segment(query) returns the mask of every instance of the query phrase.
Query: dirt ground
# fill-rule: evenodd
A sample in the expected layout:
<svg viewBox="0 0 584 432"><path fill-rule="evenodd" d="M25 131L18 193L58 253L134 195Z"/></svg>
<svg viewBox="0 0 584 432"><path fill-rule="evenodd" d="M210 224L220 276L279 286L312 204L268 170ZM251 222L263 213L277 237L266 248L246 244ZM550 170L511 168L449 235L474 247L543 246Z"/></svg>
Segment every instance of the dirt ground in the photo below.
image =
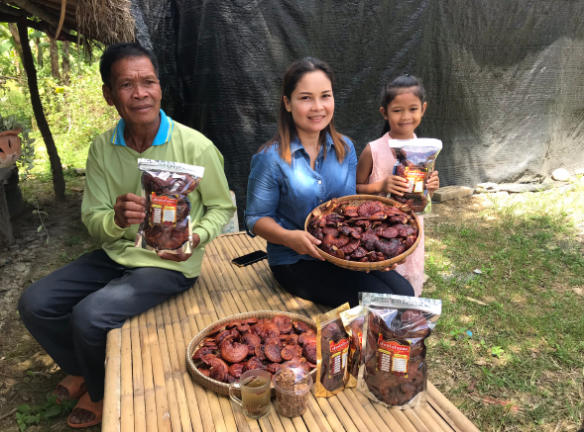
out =
<svg viewBox="0 0 584 432"><path fill-rule="evenodd" d="M0 418L22 404L27 404L31 406L42 405L46 402L46 398L65 375L30 335L22 323L17 312L17 303L21 292L30 284L71 261L84 252L92 250L99 246L88 235L80 220L80 209L82 194L82 178L70 184L68 190L68 201L64 204L55 202L51 193L36 192L38 201L28 202L26 212L12 222L15 233L15 244L8 250L0 250ZM31 432L72 430L66 425L66 415L62 415L55 419L30 426L26 430ZM10 432L19 430L14 413L0 420L0 432ZM101 430L99 425L85 430L92 432ZM38 231L41 224L41 216L45 227ZM47 232L50 239L47 244Z"/></svg>

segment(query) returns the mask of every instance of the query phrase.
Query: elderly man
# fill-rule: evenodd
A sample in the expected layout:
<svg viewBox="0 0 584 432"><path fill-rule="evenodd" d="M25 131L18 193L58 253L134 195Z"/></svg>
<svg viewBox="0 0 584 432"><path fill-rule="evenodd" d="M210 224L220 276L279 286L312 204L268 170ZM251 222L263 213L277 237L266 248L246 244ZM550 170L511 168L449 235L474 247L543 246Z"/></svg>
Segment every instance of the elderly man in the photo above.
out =
<svg viewBox="0 0 584 432"><path fill-rule="evenodd" d="M100 65L104 97L110 106L115 106L121 118L116 127L97 137L90 147L86 170L86 185L82 206L82 219L90 234L104 243L101 249L89 253L33 284L22 295L19 302L19 311L25 326L56 363L70 375L57 386L55 393L59 399L80 398L68 420L71 427L86 427L100 422L103 406L105 349L107 331L121 326L126 319L143 312L192 286L200 272L205 246L219 234L235 211L224 172L222 155L210 141L198 132L174 121L161 110L161 89L158 78L158 63L153 54L136 43L112 45L103 54ZM134 247L138 226L145 218L145 202L141 195L141 173L136 166L138 158L180 162L205 167L204 176L197 188L189 194L192 210L194 252L190 254L157 253Z"/></svg>

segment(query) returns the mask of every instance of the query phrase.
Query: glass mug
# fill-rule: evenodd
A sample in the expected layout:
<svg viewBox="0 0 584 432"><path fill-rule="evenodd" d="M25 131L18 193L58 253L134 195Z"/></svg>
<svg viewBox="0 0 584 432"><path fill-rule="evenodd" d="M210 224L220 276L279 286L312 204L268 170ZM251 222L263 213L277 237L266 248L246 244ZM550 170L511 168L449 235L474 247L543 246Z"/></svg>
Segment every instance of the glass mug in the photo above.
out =
<svg viewBox="0 0 584 432"><path fill-rule="evenodd" d="M271 407L270 399L271 393L271 375L267 372L259 369L255 369L244 373L240 376L239 383L231 383L229 387L229 395L232 400L242 407L243 413L247 416L254 419L259 419L269 414ZM239 388L241 392L241 399L235 396L234 391Z"/></svg>

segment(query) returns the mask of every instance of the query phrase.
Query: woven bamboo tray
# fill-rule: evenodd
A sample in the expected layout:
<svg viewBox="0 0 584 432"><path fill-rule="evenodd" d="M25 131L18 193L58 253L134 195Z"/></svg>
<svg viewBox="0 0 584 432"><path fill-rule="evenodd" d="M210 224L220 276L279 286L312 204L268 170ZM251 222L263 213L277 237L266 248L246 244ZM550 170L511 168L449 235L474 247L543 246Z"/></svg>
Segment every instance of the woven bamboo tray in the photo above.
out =
<svg viewBox="0 0 584 432"><path fill-rule="evenodd" d="M216 326L228 323L232 321L245 319L255 317L259 319L270 319L275 316L280 315L290 317L292 321L301 321L307 324L316 332L316 323L312 320L304 316L282 311L271 311L265 310L263 311L256 311L238 314L223 318L209 325L195 336L188 345L186 355L187 364L189 372L195 381L204 387L217 393L228 396L229 394L229 384L217 381L200 373L195 365L192 357L197 347L203 340ZM310 372L314 381L316 379L316 368ZM236 389L235 393L238 394L240 390ZM275 390L272 387L272 392Z"/></svg>
<svg viewBox="0 0 584 432"><path fill-rule="evenodd" d="M416 214L410 210L410 215L414 217L415 222L415 226L418 230L418 236L413 246L401 254L391 259L372 263L371 262L365 263L350 261L331 256L319 248L316 249L324 259L340 267L356 271L364 271L381 270L401 261L414 252L418 245L420 240L419 229L420 225ZM370 195L352 195L339 198L336 201L348 201L350 205L357 206L366 201L378 201L390 206L399 208L401 204L394 200L378 196ZM312 211L307 217L305 221L305 231L308 231L308 226L312 216ZM324 209L329 205L330 200L317 207L317 209Z"/></svg>

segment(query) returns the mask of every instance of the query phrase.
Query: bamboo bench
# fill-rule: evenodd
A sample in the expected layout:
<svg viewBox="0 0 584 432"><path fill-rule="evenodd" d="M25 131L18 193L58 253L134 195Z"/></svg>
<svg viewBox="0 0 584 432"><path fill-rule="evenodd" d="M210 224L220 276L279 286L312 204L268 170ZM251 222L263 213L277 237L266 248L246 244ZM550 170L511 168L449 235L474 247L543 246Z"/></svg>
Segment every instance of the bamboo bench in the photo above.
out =
<svg viewBox="0 0 584 432"><path fill-rule="evenodd" d="M249 432L384 432L479 432L476 427L429 382L429 404L412 410L387 409L370 401L354 389L349 389L331 398L310 398L309 408L302 417L291 419L279 416L274 408L266 418L255 420L246 418L239 407L228 398L205 389L192 380L187 370L185 358L186 346L198 331L220 318L241 312L257 310L285 310L314 317L323 311L317 305L293 296L281 289L272 276L266 260L241 269L230 264L232 258L266 247L264 240L250 238L243 233L221 235L207 247L202 266L202 273L194 287L162 304L127 321L122 328L109 331L107 344L104 410L102 432L185 432L189 431L218 432L244 431Z"/></svg>

